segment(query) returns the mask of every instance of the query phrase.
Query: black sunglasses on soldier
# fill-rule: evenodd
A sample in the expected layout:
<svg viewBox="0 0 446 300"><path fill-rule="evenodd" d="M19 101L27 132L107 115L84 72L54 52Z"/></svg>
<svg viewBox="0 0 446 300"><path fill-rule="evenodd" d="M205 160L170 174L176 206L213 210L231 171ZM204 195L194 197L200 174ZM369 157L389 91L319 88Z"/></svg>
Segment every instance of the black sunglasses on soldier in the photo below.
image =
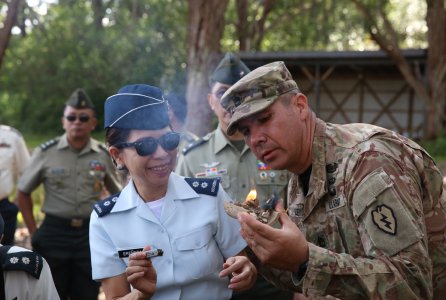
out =
<svg viewBox="0 0 446 300"><path fill-rule="evenodd" d="M78 119L83 123L88 122L90 120L90 116L86 115L82 115L78 116L74 115L66 115L68 116L64 116L69 122L73 122L77 119Z"/></svg>

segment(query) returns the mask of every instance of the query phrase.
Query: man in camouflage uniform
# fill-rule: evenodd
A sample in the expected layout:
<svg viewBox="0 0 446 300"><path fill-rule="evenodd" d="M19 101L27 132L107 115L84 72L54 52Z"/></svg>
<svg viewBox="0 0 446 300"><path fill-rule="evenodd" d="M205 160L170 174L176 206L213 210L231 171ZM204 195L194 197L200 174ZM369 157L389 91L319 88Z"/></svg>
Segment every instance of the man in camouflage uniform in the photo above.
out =
<svg viewBox="0 0 446 300"><path fill-rule="evenodd" d="M34 150L30 161L19 180L18 185L17 199L19 207L32 238L33 250L42 255L47 261L51 269L57 290L61 299L97 299L99 290L99 284L91 279L91 267L89 245L89 219L93 204L100 199L101 192L104 186L111 193L117 193L121 188L115 168L105 146L89 136L96 125L96 121L92 102L83 90L77 89L66 102L62 122L65 134L60 137L50 140ZM42 225L37 229L36 223L33 213L33 206L31 194L42 182L44 186L45 198L41 210L46 214Z"/></svg>
<svg viewBox="0 0 446 300"><path fill-rule="evenodd" d="M279 286L302 292L311 299L329 296L344 299L441 299L446 291L446 231L445 194L442 187L442 175L429 155L416 143L390 130L367 124L351 124L341 125L326 123L316 117L309 107L307 98L300 91L283 62L275 62L258 68L233 85L222 98L222 105L233 113L227 134L232 134L238 130L257 157L274 168L290 170L293 174L288 191L288 214L281 210L280 220L282 228L276 229L261 223L245 213L239 214L242 235L263 265L257 262L260 271Z"/></svg>
<svg viewBox="0 0 446 300"><path fill-rule="evenodd" d="M256 189L258 201L262 204L275 193L281 197L285 197L287 184L289 179L288 172L270 169L270 166L258 160L243 141L243 135L235 134L230 137L226 135L226 130L230 120L230 115L220 106L220 98L232 84L247 74L249 70L245 64L233 53L227 53L217 66L210 78L211 91L208 95L208 102L218 119L218 125L216 129L185 149L179 157L175 172L186 177L220 177L222 186L232 199L240 202L244 201L251 189ZM249 291L235 294L232 299L270 299L274 296L278 299L291 299L292 295L288 292L281 291L265 281L263 277L259 276L255 286Z"/></svg>

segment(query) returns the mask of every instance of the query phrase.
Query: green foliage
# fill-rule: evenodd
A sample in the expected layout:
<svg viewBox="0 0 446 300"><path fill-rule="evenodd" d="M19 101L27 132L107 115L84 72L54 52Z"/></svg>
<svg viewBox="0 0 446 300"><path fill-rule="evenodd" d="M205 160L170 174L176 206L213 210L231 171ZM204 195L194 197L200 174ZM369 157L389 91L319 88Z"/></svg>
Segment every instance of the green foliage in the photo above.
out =
<svg viewBox="0 0 446 300"><path fill-rule="evenodd" d="M13 35L0 71L0 122L10 124L23 132L36 133L53 136L61 133L60 117L64 103L75 88L83 87L93 100L97 108L99 124L103 124L103 101L125 83L146 83L162 87L167 92L186 93L186 67L187 1L163 0L120 1L102 0L102 29L95 25L96 16L91 0L80 1L62 0L50 5L47 14L39 15L36 8L25 8L18 20L29 19L25 34ZM367 33L364 18L350 0L292 0L275 0L273 9L268 15L265 25L265 33L258 48L252 46L251 51L349 50L378 49ZM414 47L426 45L424 14L426 9L424 0L368 0L363 1L374 15L383 6L398 31L401 45ZM226 25L224 38L221 42L223 51L238 51L235 4L232 0L226 13ZM261 18L263 1L249 0L248 25L252 27ZM4 16L4 4L0 4L0 22Z"/></svg>
<svg viewBox="0 0 446 300"><path fill-rule="evenodd" d="M68 5L64 4L54 5L49 9L44 21L35 26L25 37L15 35L12 39L0 75L0 122L7 123L25 132L49 133L60 133L60 119L64 102L76 88L83 87L91 97L97 109L99 125L103 118L103 101L120 87L130 83L147 83L180 93L185 91L185 49L184 45L185 27L185 5L180 1L171 1L167 7L165 1L158 1L147 1L139 16L132 16L130 10L119 7L129 2L109 2L116 5L107 9L105 17L110 21L101 29L95 29L93 22L94 16L88 1L74 1Z"/></svg>
<svg viewBox="0 0 446 300"><path fill-rule="evenodd" d="M444 133L443 133L435 140L432 141L424 140L420 142L420 145L427 150L428 153L437 161L446 161L446 134Z"/></svg>

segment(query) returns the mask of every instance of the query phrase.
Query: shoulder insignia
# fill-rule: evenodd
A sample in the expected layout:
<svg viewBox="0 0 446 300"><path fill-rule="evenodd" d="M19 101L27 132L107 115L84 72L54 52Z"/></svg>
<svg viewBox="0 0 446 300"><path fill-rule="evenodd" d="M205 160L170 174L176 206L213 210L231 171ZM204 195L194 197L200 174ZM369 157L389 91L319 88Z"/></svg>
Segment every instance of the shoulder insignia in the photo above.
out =
<svg viewBox="0 0 446 300"><path fill-rule="evenodd" d="M182 154L185 155L193 149L209 141L210 137L213 134L211 133L210 133L206 135L205 136L198 139L191 143L182 150Z"/></svg>
<svg viewBox="0 0 446 300"><path fill-rule="evenodd" d="M120 194L121 193L117 193L117 194L112 195L109 197L97 202L93 205L93 209L95 210L99 217L102 217L110 213L116 202Z"/></svg>
<svg viewBox="0 0 446 300"><path fill-rule="evenodd" d="M2 263L2 267L4 271L21 270L26 272L37 279L39 279L43 266L43 257L34 252L30 251L20 251L22 252L9 253L5 255Z"/></svg>
<svg viewBox="0 0 446 300"><path fill-rule="evenodd" d="M194 190L196 192L200 194L204 194L212 196L216 196L218 192L220 180L219 178L190 178L186 177L185 180Z"/></svg>
<svg viewBox="0 0 446 300"><path fill-rule="evenodd" d="M58 143L59 139L60 138L55 138L53 139L52 139L43 143L40 145L39 146L43 152L49 148L54 145Z"/></svg>
<svg viewBox="0 0 446 300"><path fill-rule="evenodd" d="M107 145L105 145L102 143L98 143L99 148L106 152L108 155L108 150L106 146Z"/></svg>

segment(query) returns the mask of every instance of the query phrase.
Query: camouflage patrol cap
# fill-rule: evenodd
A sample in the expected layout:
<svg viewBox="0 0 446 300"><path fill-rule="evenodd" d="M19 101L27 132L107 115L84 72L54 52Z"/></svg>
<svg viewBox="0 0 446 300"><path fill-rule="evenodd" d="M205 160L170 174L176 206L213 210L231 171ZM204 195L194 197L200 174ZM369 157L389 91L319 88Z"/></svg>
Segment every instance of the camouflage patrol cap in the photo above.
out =
<svg viewBox="0 0 446 300"><path fill-rule="evenodd" d="M79 88L74 91L64 105L69 106L79 109L83 109L87 108L94 109L94 106L92 102L89 97L83 89Z"/></svg>
<svg viewBox="0 0 446 300"><path fill-rule="evenodd" d="M237 122L245 118L261 111L268 107L281 95L293 90L298 90L298 87L285 65L283 61L278 61L259 67L252 71L227 90L220 100L221 105L232 114L230 122L227 131L228 136L234 134L237 129Z"/></svg>
<svg viewBox="0 0 446 300"><path fill-rule="evenodd" d="M210 77L210 84L217 82L224 83L222 84L232 85L244 76L250 72L249 68L242 62L238 56L231 52L227 52Z"/></svg>
<svg viewBox="0 0 446 300"><path fill-rule="evenodd" d="M164 100L162 91L157 87L144 84L133 84L122 87L118 93L107 98L104 105L104 128L114 128L150 130L155 130L164 128L170 124L167 107L167 102Z"/></svg>

